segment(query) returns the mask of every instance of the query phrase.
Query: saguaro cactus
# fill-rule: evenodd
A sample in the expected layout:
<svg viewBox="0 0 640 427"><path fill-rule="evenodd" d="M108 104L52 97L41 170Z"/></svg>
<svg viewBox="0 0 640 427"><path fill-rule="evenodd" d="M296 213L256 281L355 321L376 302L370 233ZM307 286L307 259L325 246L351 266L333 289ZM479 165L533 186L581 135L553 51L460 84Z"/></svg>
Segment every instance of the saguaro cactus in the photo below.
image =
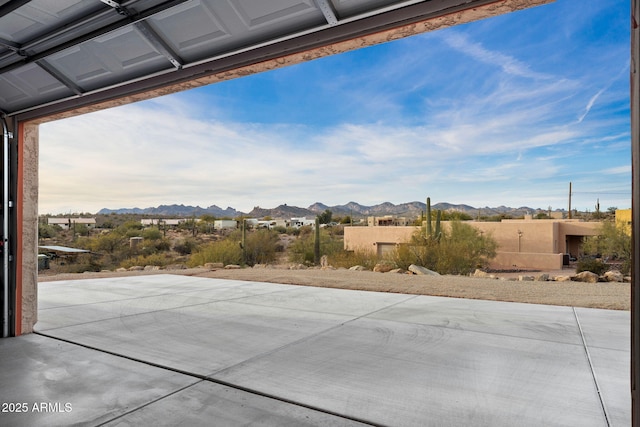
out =
<svg viewBox="0 0 640 427"><path fill-rule="evenodd" d="M441 228L441 211L437 209L436 213L436 217L435 232L433 236L433 240L439 241L442 235Z"/></svg>
<svg viewBox="0 0 640 427"><path fill-rule="evenodd" d="M430 197L427 197L426 204L426 236L427 238L431 238L433 233L432 229L431 218L431 206Z"/></svg>
<svg viewBox="0 0 640 427"><path fill-rule="evenodd" d="M317 266L320 262L320 236L319 217L316 216L315 221L315 231L314 252L314 262Z"/></svg>
<svg viewBox="0 0 640 427"><path fill-rule="evenodd" d="M429 240L439 241L442 235L441 230L441 211L439 210L436 211L436 215L435 232L434 232L432 224L431 207L430 198L428 196L426 206L426 238Z"/></svg>

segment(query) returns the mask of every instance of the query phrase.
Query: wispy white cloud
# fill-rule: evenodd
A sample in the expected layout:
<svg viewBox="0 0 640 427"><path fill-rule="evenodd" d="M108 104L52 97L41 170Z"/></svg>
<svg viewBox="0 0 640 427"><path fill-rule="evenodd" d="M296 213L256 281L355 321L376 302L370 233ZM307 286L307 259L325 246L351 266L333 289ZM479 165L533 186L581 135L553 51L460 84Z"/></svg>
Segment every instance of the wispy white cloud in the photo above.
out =
<svg viewBox="0 0 640 427"><path fill-rule="evenodd" d="M479 61L498 67L506 74L533 79L553 79L554 77L545 73L533 71L530 66L514 57L500 52L487 49L481 43L470 40L468 36L464 33L456 31L450 31L448 32L443 32L443 39L450 47Z"/></svg>
<svg viewBox="0 0 640 427"><path fill-rule="evenodd" d="M625 67L621 69L619 73L612 78L608 83L594 94L588 101L583 113L578 117L578 123L581 123L589 113L600 96L611 87L612 84L628 71L628 66L625 65Z"/></svg>

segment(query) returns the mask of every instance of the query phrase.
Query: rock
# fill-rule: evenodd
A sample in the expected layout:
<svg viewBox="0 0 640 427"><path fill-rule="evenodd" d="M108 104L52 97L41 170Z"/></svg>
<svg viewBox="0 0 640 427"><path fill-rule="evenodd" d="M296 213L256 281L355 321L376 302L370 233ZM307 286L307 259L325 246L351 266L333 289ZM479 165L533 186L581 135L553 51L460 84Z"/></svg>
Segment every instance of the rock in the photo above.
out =
<svg viewBox="0 0 640 427"><path fill-rule="evenodd" d="M144 267L144 271L156 271L161 270L161 267L159 266L151 265L147 265Z"/></svg>
<svg viewBox="0 0 640 427"><path fill-rule="evenodd" d="M116 272L124 272L129 271L125 268L120 268L116 269Z"/></svg>
<svg viewBox="0 0 640 427"><path fill-rule="evenodd" d="M604 277L607 282L623 282L624 278L623 274L618 271L606 271L608 272L604 273Z"/></svg>
<svg viewBox="0 0 640 427"><path fill-rule="evenodd" d="M186 265L182 264L170 264L165 267L165 270L182 270L187 269Z"/></svg>
<svg viewBox="0 0 640 427"><path fill-rule="evenodd" d="M323 255L320 259L320 264L321 268L325 268L329 267L329 263L327 255Z"/></svg>
<svg viewBox="0 0 640 427"><path fill-rule="evenodd" d="M518 278L519 281L534 281L534 277L533 276L525 275L519 275Z"/></svg>
<svg viewBox="0 0 640 427"><path fill-rule="evenodd" d="M495 279L499 279L498 277L493 274L491 274L477 268L471 276L477 278Z"/></svg>
<svg viewBox="0 0 640 427"><path fill-rule="evenodd" d="M204 264L204 268L211 270L224 268L224 264L220 262L217 262L213 263L206 263Z"/></svg>
<svg viewBox="0 0 640 427"><path fill-rule="evenodd" d="M386 263L379 263L375 265L373 269L374 272L378 272L385 273L391 271L394 267L393 265Z"/></svg>
<svg viewBox="0 0 640 427"><path fill-rule="evenodd" d="M482 270L478 269L476 269L472 275L472 277L482 278L486 278L490 277L490 274Z"/></svg>
<svg viewBox="0 0 640 427"><path fill-rule="evenodd" d="M397 268L389 271L389 273L406 274L407 272L407 271L401 268Z"/></svg>
<svg viewBox="0 0 640 427"><path fill-rule="evenodd" d="M570 281L572 280L571 276L555 276L553 279L554 281L559 282L565 282Z"/></svg>
<svg viewBox="0 0 640 427"><path fill-rule="evenodd" d="M625 283L630 283L631 281L631 276L624 276L624 278L623 279Z"/></svg>
<svg viewBox="0 0 640 427"><path fill-rule="evenodd" d="M229 264L224 267L224 269L239 269L242 267L239 265L233 264Z"/></svg>
<svg viewBox="0 0 640 427"><path fill-rule="evenodd" d="M425 275L440 276L440 274L424 267L418 266L417 265L411 264L408 269L411 272L417 275Z"/></svg>
<svg viewBox="0 0 640 427"><path fill-rule="evenodd" d="M366 269L366 268L360 265L356 265L349 268L349 270L354 271L365 271Z"/></svg>
<svg viewBox="0 0 640 427"><path fill-rule="evenodd" d="M305 265L301 264L297 264L289 267L290 270L305 270L308 268Z"/></svg>
<svg viewBox="0 0 640 427"><path fill-rule="evenodd" d="M549 274L545 273L539 275L534 279L537 281L549 281Z"/></svg>
<svg viewBox="0 0 640 427"><path fill-rule="evenodd" d="M584 271L577 274L573 277L573 281L589 283L597 283L599 279L598 275L592 272L586 271Z"/></svg>
<svg viewBox="0 0 640 427"><path fill-rule="evenodd" d="M144 269L144 267L140 266L133 266L129 268L128 271L143 271Z"/></svg>

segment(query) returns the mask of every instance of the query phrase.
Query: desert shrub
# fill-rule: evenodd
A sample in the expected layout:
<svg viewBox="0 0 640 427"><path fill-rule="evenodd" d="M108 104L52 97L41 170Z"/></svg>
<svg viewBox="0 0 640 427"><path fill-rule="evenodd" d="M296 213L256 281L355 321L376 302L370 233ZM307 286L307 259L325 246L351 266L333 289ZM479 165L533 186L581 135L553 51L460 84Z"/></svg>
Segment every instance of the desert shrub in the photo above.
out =
<svg viewBox="0 0 640 427"><path fill-rule="evenodd" d="M600 259L592 257L584 257L579 259L576 265L576 274L585 271L589 271L596 274L601 275L609 270L609 265Z"/></svg>
<svg viewBox="0 0 640 427"><path fill-rule="evenodd" d="M152 254L150 255L140 255L126 260L121 262L120 266L124 268L129 268L133 266L145 266L149 265L160 266L164 266L170 263L170 259L163 254Z"/></svg>
<svg viewBox="0 0 640 427"><path fill-rule="evenodd" d="M245 264L252 266L256 264L265 264L275 261L277 249L280 246L278 233L272 230L264 229L259 229L246 235L245 244Z"/></svg>
<svg viewBox="0 0 640 427"><path fill-rule="evenodd" d="M114 231L115 232L128 238L133 237L140 237L142 234L143 225L138 221L130 220L117 227Z"/></svg>
<svg viewBox="0 0 640 427"><path fill-rule="evenodd" d="M38 236L41 238L51 238L56 236L61 229L61 227L57 225L39 224L38 225Z"/></svg>
<svg viewBox="0 0 640 427"><path fill-rule="evenodd" d="M406 269L412 264L422 266L442 274L467 274L484 265L487 261L496 255L497 243L489 233L481 234L476 228L459 221L451 221L449 229L443 230L441 238L437 240L427 237L424 227L417 231L407 243L398 246L392 257L398 267Z"/></svg>
<svg viewBox="0 0 640 427"><path fill-rule="evenodd" d="M199 244L192 238L185 238L180 241L174 245L173 250L182 255L186 255L190 254L195 251Z"/></svg>
<svg viewBox="0 0 640 427"><path fill-rule="evenodd" d="M144 229L141 233L141 235L144 239L149 240L157 240L162 238L163 236L162 232L156 227L149 227L151 228Z"/></svg>
<svg viewBox="0 0 640 427"><path fill-rule="evenodd" d="M583 248L584 253L593 257L597 255L604 257L612 261L616 261L620 263L620 271L624 274L629 274L631 265L631 237L630 228L624 224L617 224L613 221L605 221L601 223L598 236L591 236L584 239Z"/></svg>
<svg viewBox="0 0 640 427"><path fill-rule="evenodd" d="M127 247L128 241L121 234L114 232L109 232L107 233L101 234L92 238L79 241L80 246L88 249L94 252L112 254L117 251Z"/></svg>
<svg viewBox="0 0 640 427"><path fill-rule="evenodd" d="M202 247L194 253L191 256L187 264L190 267L194 267L206 264L212 262L220 262L226 265L229 264L242 264L242 249L239 244L239 240L231 238L227 238L227 239L211 243Z"/></svg>
<svg viewBox="0 0 640 427"><path fill-rule="evenodd" d="M296 240L291 243L288 248L289 256L289 260L292 262L310 265L314 263L315 254L314 250L315 236L315 232L308 232L305 226L299 229L302 231ZM326 255L330 257L334 254L343 251L343 241L333 236L325 229L320 229L320 256ZM309 230L314 231L309 226Z"/></svg>
<svg viewBox="0 0 640 427"><path fill-rule="evenodd" d="M149 253L164 252L171 250L171 241L166 238L161 238L152 241L145 245L145 250L146 248Z"/></svg>
<svg viewBox="0 0 640 427"><path fill-rule="evenodd" d="M337 251L328 257L330 265L339 268L349 268L358 265L360 265L370 270L377 264L379 260L377 256L374 252L361 249L357 249L352 251Z"/></svg>
<svg viewBox="0 0 640 427"><path fill-rule="evenodd" d="M61 273L82 273L87 271L96 272L101 271L103 267L99 260L94 256L90 254L80 254L73 260L65 261L58 264L57 270Z"/></svg>

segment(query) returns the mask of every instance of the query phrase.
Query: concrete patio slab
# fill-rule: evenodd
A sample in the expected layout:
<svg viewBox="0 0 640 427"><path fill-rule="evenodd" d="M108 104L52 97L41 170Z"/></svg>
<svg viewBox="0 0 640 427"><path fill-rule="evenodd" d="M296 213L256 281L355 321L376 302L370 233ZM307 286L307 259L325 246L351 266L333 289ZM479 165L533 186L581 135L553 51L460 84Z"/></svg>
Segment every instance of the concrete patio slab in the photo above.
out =
<svg viewBox="0 0 640 427"><path fill-rule="evenodd" d="M0 340L0 404L0 425L13 427L22 426L62 426L78 424L85 425L97 425L124 414L134 408L140 407L198 382L195 378L65 342L33 334L19 337Z"/></svg>
<svg viewBox="0 0 640 427"><path fill-rule="evenodd" d="M38 334L0 341L0 351L12 358L11 365L0 366L2 390L20 389L20 399L38 401L52 397L40 395L41 384L31 379L29 358L22 360L20 346L41 342L49 343L38 347L48 361L40 367L42 375L84 369L91 375L105 376L86 363L67 368L77 357L59 359L48 354L55 346L74 347L88 361L94 353L102 365L113 366L111 376L128 376L127 366L144 366L139 375L149 375L149 381L132 379L131 388L139 399L130 404L123 400L121 408L96 406L107 414L97 419L91 409L74 413L73 421L86 425L146 425L336 425L441 426L452 425L497 426L589 426L630 425L629 348L629 312L625 312L358 291L165 275L41 283ZM47 386L62 388L70 402L86 402L80 397L74 401L73 388L53 380ZM91 380L77 376L79 386ZM154 374L163 385L156 391ZM5 391L2 397L9 400L14 395ZM107 396L114 390L106 381ZM122 367L111 359L124 361Z"/></svg>
<svg viewBox="0 0 640 427"><path fill-rule="evenodd" d="M171 426L207 427L216 426L253 426L298 427L324 426L329 427L360 427L368 425L362 423L270 398L246 392L233 388L204 381L123 416L103 425L110 427Z"/></svg>

